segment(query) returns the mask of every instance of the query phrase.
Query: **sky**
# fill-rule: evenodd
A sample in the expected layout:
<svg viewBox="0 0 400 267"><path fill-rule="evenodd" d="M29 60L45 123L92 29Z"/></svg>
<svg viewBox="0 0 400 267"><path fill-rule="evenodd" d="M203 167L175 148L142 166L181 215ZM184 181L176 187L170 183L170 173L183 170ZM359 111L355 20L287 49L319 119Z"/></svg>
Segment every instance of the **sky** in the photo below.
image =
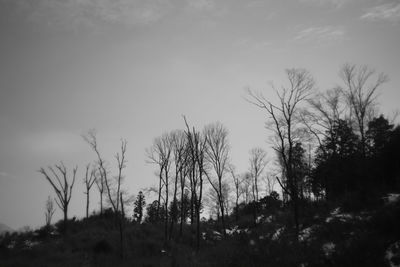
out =
<svg viewBox="0 0 400 267"><path fill-rule="evenodd" d="M97 130L100 151L114 170L121 137L128 140L124 188L133 194L156 183L156 167L146 162L146 148L150 147L154 138L168 131L185 128L182 114L186 116L190 124L200 129L208 123L219 121L228 128L231 147L231 160L240 173L248 169L249 150L254 147L261 147L269 151L268 133L264 126L266 114L244 100L246 87L261 92L274 102L275 97L270 82L279 86L286 83L284 69L295 67L305 68L311 72L320 91L340 85L339 70L344 63L366 64L380 72L386 73L390 79L379 92L380 111L390 117L397 108L400 97L400 0L149 0L0 0L0 221L16 230L26 225L35 228L44 224L44 205L48 196L55 196L49 184L37 170L63 161L71 174L73 166L78 165L77 177L70 205L69 216L83 217L85 209L83 180L85 165L95 160L95 155L80 136L92 128ZM98 193L92 189L90 211L99 210ZM53 220L61 219L62 212L58 209Z"/></svg>

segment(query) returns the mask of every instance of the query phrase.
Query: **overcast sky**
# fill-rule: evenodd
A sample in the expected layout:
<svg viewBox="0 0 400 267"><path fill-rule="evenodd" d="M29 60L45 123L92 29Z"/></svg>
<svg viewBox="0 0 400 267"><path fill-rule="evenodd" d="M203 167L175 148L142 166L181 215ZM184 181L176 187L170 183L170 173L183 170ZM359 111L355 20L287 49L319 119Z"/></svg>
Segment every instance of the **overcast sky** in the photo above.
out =
<svg viewBox="0 0 400 267"><path fill-rule="evenodd" d="M75 164L79 166L78 175L71 202L70 216L83 216L85 208L82 180L85 165L96 158L80 135L93 127L97 129L100 150L112 166L117 165L114 156L118 150L120 137L128 139L125 188L135 195L141 188L156 184L155 167L146 163L145 149L151 145L153 138L167 131L184 127L182 115L186 115L190 123L199 128L210 122L221 121L229 130L229 137L232 149L231 158L240 173L248 168L248 151L258 145L268 150L268 133L264 127L265 114L243 99L245 87L264 92L267 97L274 98L269 82L279 85L285 82L284 69L292 67L304 67L313 74L321 91L340 84L338 70L346 62L366 64L389 75L391 81L384 85L380 93L381 112L389 115L397 108L400 97L400 1L394 0L127 0L0 0L0 221L15 229L26 225L36 227L44 224L44 204L48 195L54 195L49 185L37 170L62 160L70 171ZM98 193L93 189L91 210L98 209ZM55 219L61 219L61 212L57 210Z"/></svg>

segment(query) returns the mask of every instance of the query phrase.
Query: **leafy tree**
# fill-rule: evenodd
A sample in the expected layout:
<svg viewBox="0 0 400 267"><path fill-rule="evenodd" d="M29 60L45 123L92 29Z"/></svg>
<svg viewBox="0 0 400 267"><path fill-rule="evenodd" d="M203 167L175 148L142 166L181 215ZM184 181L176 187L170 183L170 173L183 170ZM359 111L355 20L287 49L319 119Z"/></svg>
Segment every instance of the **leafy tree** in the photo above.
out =
<svg viewBox="0 0 400 267"><path fill-rule="evenodd" d="M322 191L313 193L317 195L323 192L328 200L335 198L340 195L344 194L346 191L350 191L356 187L355 181L357 176L355 169L355 164L357 157L359 142L358 136L354 133L348 122L343 120L339 120L335 122L332 130L332 134L327 136L322 142L322 145L317 150L316 161L315 159L316 166L313 172L313 190L318 189Z"/></svg>
<svg viewBox="0 0 400 267"><path fill-rule="evenodd" d="M389 123L389 121L383 117L383 114L369 122L368 127L366 134L367 143L368 147L368 151L370 156L376 156L382 153L383 149L388 143L390 139L391 133L393 129L393 125Z"/></svg>
<svg viewBox="0 0 400 267"><path fill-rule="evenodd" d="M293 172L296 177L296 178L298 185L297 185L299 189L299 197L302 198L304 197L304 193L306 189L306 177L308 170L308 166L306 161L305 152L306 152L301 143L296 143L294 147L293 148Z"/></svg>
<svg viewBox="0 0 400 267"><path fill-rule="evenodd" d="M382 165L383 171L383 175L386 186L392 190L400 190L400 126L396 126L398 127L394 128L390 135L390 137L386 145L383 150L381 158Z"/></svg>
<svg viewBox="0 0 400 267"><path fill-rule="evenodd" d="M281 207L281 200L279 199L279 195L276 191L272 191L270 194L261 199L260 200L261 208L264 210L272 211L277 209L277 208Z"/></svg>
<svg viewBox="0 0 400 267"><path fill-rule="evenodd" d="M159 223L164 222L164 217L163 215L165 214L164 209L164 205L159 204L157 200L156 200L151 203L147 205L146 209L146 213L145 222L150 223Z"/></svg>
<svg viewBox="0 0 400 267"><path fill-rule="evenodd" d="M142 191L140 191L134 203L134 220L139 223L141 223L143 216L143 210L145 206L145 197Z"/></svg>

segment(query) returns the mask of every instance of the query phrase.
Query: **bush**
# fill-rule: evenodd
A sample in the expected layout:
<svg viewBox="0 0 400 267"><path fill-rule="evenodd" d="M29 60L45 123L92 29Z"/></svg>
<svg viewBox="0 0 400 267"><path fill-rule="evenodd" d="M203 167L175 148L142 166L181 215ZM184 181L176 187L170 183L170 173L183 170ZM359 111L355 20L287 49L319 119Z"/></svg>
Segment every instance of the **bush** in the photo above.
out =
<svg viewBox="0 0 400 267"><path fill-rule="evenodd" d="M95 245L93 247L93 252L96 254L101 254L99 253L108 254L112 252L113 252L113 248L109 242L107 240L103 239L95 243Z"/></svg>

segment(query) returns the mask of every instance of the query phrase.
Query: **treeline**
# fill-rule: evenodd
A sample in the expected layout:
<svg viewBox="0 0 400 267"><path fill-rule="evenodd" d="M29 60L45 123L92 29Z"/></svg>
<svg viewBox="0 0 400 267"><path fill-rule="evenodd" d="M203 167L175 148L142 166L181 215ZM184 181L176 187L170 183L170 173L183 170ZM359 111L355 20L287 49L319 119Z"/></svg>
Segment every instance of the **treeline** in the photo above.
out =
<svg viewBox="0 0 400 267"><path fill-rule="evenodd" d="M301 203L320 201L332 202L345 201L352 208L374 203L384 192L400 190L400 128L378 113L376 99L378 89L388 80L385 74L378 74L369 67L346 64L341 68L339 77L342 85L324 92L317 92L313 76L305 69L286 69L287 82L277 89L273 87L277 97L276 102L259 92L247 90L246 100L262 110L267 116L266 126L269 131L272 148L275 153L273 162L268 162L266 149L256 147L250 150L248 170L239 173L230 160L230 144L228 138L228 129L221 123L217 122L206 125L200 129L193 126L183 117L182 129L172 131L155 138L152 145L146 150L148 161L156 166L157 176L156 199L146 205L145 196L141 191L134 202L134 222L162 224L165 242L181 240L189 223L193 248L200 249L202 215L207 206L216 216L222 235L226 237L229 221L238 221L241 214L252 213L254 227L258 222L258 215L261 209L282 207L277 191L281 191L283 205L292 210L294 237L298 238L301 225ZM96 156L95 163L86 166L85 182L87 198L86 208L88 212L90 188L96 183L100 198L100 214L103 214L103 201L116 215L116 223L120 228L121 252L123 244L123 230L126 219L124 204L132 200L122 187L127 141L121 140L120 152L115 155L117 174L110 175L109 166L100 152L95 131L90 131L84 138ZM67 222L67 211L76 174L74 167L72 181L68 180L66 166L61 164L40 171L53 187L57 197L57 204L64 212L64 222ZM52 211L49 210L46 221L50 224Z"/></svg>
<svg viewBox="0 0 400 267"><path fill-rule="evenodd" d="M217 219L220 223L222 234L226 233L226 216L231 215L238 219L239 207L252 211L255 225L257 224L257 215L264 202L276 199L274 181L278 183L285 205L293 208L294 233L297 238L300 230L301 202L312 201L342 202L350 208L359 208L375 203L383 193L400 190L400 127L394 125L386 118L378 113L378 106L376 100L378 89L389 80L386 75L377 73L369 67L346 64L340 69L339 77L343 85L323 92L317 92L313 77L306 69L286 69L288 84L276 89L277 101L273 102L261 93L248 90L246 100L252 104L262 109L268 117L266 124L271 133L272 147L276 154L274 165L267 170L266 151L260 148L255 148L250 151L249 169L242 174L238 174L229 160L228 130L220 123L207 124L201 132L189 127L185 119L186 129L166 133L155 139L153 145L148 151L149 160L158 165L158 199L148 206L148 220L156 222L158 217L165 223L165 237L169 239L173 237L173 225L179 222L181 226L189 219L192 225L199 221L204 192L210 192L216 206ZM197 236L199 236L200 223L197 223ZM182 235L181 229L178 236Z"/></svg>

